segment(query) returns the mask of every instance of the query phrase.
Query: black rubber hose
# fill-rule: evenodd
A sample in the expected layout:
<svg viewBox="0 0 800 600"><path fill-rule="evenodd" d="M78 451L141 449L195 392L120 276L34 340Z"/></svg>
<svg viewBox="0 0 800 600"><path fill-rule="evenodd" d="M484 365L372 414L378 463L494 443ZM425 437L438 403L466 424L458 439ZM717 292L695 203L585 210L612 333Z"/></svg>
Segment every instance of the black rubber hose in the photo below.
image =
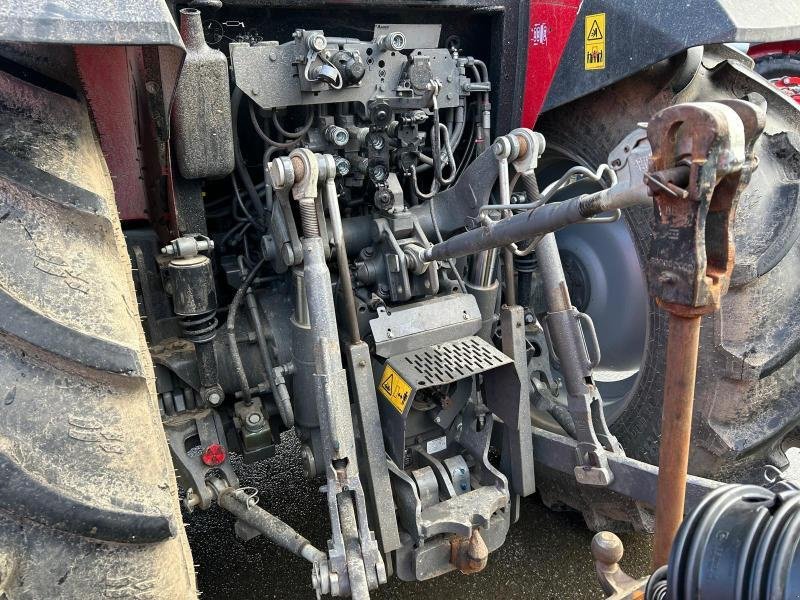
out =
<svg viewBox="0 0 800 600"><path fill-rule="evenodd" d="M287 138L294 139L299 138L308 133L313 123L313 110L307 107L307 116L306 121L300 129L294 132L290 132L284 128L283 128L278 119L276 109L271 110L272 123L276 130L282 135Z"/></svg>
<svg viewBox="0 0 800 600"><path fill-rule="evenodd" d="M263 129L258 121L253 102L249 102L248 107L251 123L259 137L266 143L269 145L285 149L290 149L296 147L300 140L293 140L286 142L279 142L270 138Z"/></svg>
<svg viewBox="0 0 800 600"><path fill-rule="evenodd" d="M232 94L231 101L235 163L237 171L258 215L259 222L265 223L265 210L245 164L241 148L238 132L238 116L243 94L243 92L237 86Z"/></svg>
<svg viewBox="0 0 800 600"><path fill-rule="evenodd" d="M531 290L532 280L532 274L536 268L535 256L530 255L525 257L517 256L514 257L514 263L518 273L517 290L517 303L526 308L530 303ZM526 194L526 202L538 204L542 201L537 179L534 173L530 173L522 176L522 182L523 188ZM527 247L529 241L519 244L522 248Z"/></svg>
<svg viewBox="0 0 800 600"><path fill-rule="evenodd" d="M238 309L245 295L247 289L251 284L259 270L262 268L267 259L261 258L254 266L248 274L241 285L238 289L230 305L226 322L226 331L228 338L228 345L231 353L231 357L233 365L240 383L242 396L248 405L252 403L251 393L246 374L241 359L236 338L235 327L235 322Z"/></svg>

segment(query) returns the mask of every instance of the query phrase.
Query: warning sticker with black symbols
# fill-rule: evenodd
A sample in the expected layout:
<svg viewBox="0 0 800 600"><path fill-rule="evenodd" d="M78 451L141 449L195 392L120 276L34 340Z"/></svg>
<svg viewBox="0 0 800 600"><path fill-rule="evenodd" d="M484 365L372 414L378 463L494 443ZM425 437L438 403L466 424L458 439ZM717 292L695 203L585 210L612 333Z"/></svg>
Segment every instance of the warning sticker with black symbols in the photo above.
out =
<svg viewBox="0 0 800 600"><path fill-rule="evenodd" d="M382 395L402 414L408 402L411 392L411 387L392 367L387 364L380 379L378 388Z"/></svg>
<svg viewBox="0 0 800 600"><path fill-rule="evenodd" d="M594 70L605 69L606 63L606 41L605 12L585 16L585 70Z"/></svg>

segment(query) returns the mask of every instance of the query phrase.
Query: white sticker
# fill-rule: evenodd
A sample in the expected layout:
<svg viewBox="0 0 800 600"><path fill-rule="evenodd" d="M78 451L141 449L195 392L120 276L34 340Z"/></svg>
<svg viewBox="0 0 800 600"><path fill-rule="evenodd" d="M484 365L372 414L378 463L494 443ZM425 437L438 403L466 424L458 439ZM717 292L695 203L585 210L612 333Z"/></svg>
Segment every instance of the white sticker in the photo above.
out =
<svg viewBox="0 0 800 600"><path fill-rule="evenodd" d="M429 454L434 454L442 451L447 448L447 442L446 435L438 438L431 440L426 443L426 452Z"/></svg>

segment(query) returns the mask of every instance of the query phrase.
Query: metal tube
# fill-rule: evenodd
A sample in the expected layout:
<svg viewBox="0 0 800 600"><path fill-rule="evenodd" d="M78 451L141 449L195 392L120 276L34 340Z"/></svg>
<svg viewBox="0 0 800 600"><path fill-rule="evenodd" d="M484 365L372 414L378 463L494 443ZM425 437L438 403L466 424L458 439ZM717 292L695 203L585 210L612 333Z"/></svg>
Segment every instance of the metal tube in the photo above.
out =
<svg viewBox="0 0 800 600"><path fill-rule="evenodd" d="M330 274L325 258L323 240L319 237L304 237L302 242L304 258L304 273L303 277L311 329L316 339L325 338L338 341L338 331L336 323L335 311ZM341 362L337 368L341 368Z"/></svg>
<svg viewBox="0 0 800 600"><path fill-rule="evenodd" d="M334 242L340 283L345 304L344 311L351 343L355 343L360 340L355 301L349 270L347 253L334 178L329 176L325 185L325 199L330 217Z"/></svg>
<svg viewBox="0 0 800 600"><path fill-rule="evenodd" d="M562 202L546 204L536 209L515 215L454 236L427 249L424 254L425 260L442 260L459 257L494 248L506 246L512 243L553 232L568 225L580 222L597 214L618 208L623 208L652 202L645 185L619 190L611 189L566 200Z"/></svg>
<svg viewBox="0 0 800 600"><path fill-rule="evenodd" d="M686 491L694 393L701 321L701 316L683 317L670 312L666 364L666 377L663 400L655 533L652 562L654 568L667 564L670 548L684 515L684 502Z"/></svg>
<svg viewBox="0 0 800 600"><path fill-rule="evenodd" d="M227 488L220 493L218 499L219 506L232 513L241 521L260 532L273 543L312 563L323 562L327 560L326 554L312 545L309 541L298 533L286 523L255 504L251 505L252 497L240 488Z"/></svg>
<svg viewBox="0 0 800 600"><path fill-rule="evenodd" d="M503 261L505 285L505 293L506 305L511 306L516 304L516 291L513 254L510 248L506 247L503 250ZM510 190L508 161L505 157L499 159L499 175L500 201L501 205L506 206L510 205ZM508 215L507 211L504 215Z"/></svg>
<svg viewBox="0 0 800 600"><path fill-rule="evenodd" d="M496 251L493 249L480 252L474 257L470 273L470 283L479 286L486 287L492 285L495 279Z"/></svg>
<svg viewBox="0 0 800 600"><path fill-rule="evenodd" d="M572 305L555 237L552 232L542 237L536 248L539 270L543 280L543 285L548 311L552 313L569 310Z"/></svg>

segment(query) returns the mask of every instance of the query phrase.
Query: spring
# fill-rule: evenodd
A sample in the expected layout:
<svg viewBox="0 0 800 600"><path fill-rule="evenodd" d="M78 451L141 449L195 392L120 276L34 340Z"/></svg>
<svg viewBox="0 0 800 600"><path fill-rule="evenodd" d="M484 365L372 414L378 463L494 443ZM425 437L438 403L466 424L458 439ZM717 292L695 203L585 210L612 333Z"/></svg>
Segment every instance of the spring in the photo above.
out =
<svg viewBox="0 0 800 600"><path fill-rule="evenodd" d="M301 199L299 203L303 232L306 237L320 237L320 231L315 203L313 199Z"/></svg>
<svg viewBox="0 0 800 600"><path fill-rule="evenodd" d="M216 310L211 310L206 312L195 315L181 317L179 321L181 327L185 338L194 343L202 343L209 342L214 339L218 322L216 315Z"/></svg>

